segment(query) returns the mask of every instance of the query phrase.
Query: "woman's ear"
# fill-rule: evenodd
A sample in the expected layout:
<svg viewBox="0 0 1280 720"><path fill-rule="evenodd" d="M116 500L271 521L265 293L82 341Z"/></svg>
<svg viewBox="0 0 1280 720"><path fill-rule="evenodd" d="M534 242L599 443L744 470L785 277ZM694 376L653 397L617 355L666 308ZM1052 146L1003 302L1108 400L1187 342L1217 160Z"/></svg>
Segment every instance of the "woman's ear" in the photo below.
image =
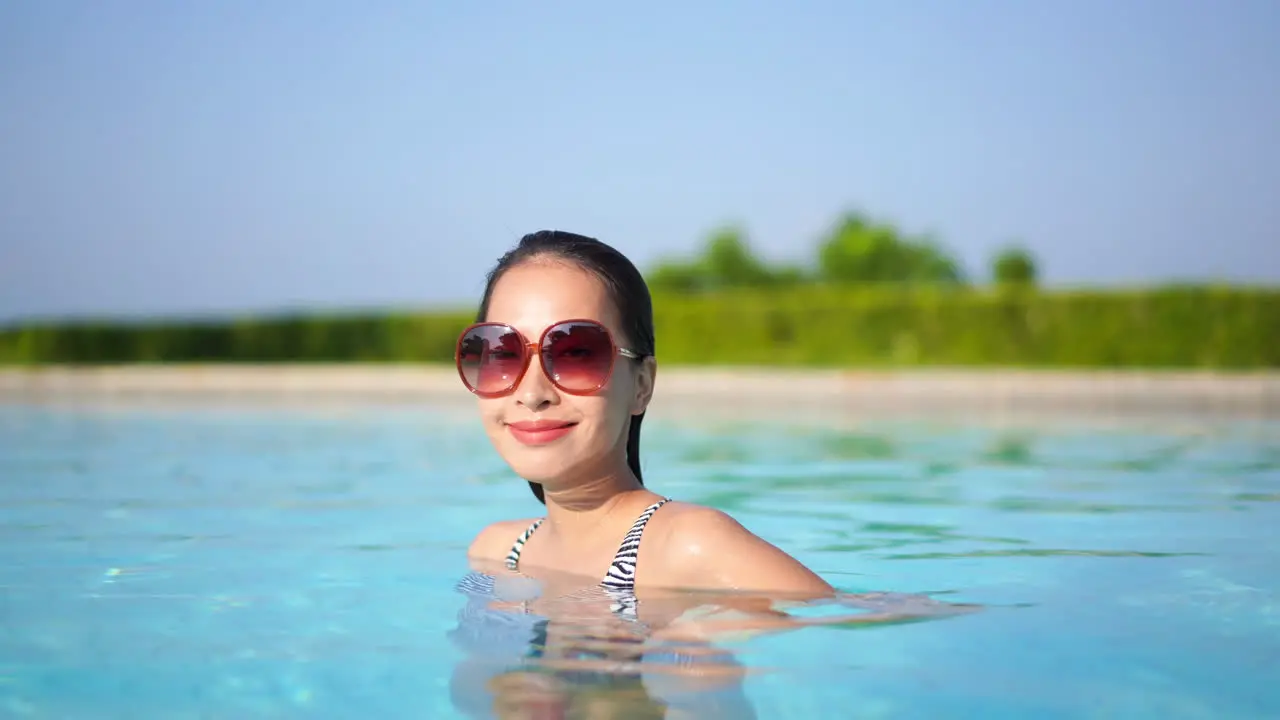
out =
<svg viewBox="0 0 1280 720"><path fill-rule="evenodd" d="M635 394L631 414L638 415L646 412L653 395L657 369L656 358L649 356L642 359L636 371Z"/></svg>

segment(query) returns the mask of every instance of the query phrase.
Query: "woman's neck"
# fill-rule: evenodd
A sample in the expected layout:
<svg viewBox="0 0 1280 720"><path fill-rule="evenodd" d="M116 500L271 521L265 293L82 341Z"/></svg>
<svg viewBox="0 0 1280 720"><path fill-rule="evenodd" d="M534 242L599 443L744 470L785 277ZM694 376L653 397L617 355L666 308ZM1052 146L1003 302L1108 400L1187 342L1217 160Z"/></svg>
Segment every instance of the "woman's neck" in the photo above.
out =
<svg viewBox="0 0 1280 720"><path fill-rule="evenodd" d="M604 474L593 480L555 491L544 491L547 524L556 531L572 535L598 527L620 505L625 505L628 498L639 494L647 494L642 484L627 467L620 471Z"/></svg>

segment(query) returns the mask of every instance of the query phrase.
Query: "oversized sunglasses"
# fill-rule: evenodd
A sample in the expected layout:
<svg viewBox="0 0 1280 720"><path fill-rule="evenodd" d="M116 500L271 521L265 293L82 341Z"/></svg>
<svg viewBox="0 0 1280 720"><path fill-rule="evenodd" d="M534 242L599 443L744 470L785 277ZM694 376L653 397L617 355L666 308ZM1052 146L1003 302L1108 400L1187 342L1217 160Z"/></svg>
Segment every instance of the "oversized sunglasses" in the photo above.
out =
<svg viewBox="0 0 1280 720"><path fill-rule="evenodd" d="M631 350L617 346L607 328L592 320L566 320L547 327L537 342L529 342L524 335L510 325L488 322L474 324L462 332L458 341L455 356L458 372L465 386L475 395L490 398L511 394L522 380L535 353L540 355L542 371L555 387L568 394L587 395L600 390L610 379L617 355L638 360L642 355Z"/></svg>

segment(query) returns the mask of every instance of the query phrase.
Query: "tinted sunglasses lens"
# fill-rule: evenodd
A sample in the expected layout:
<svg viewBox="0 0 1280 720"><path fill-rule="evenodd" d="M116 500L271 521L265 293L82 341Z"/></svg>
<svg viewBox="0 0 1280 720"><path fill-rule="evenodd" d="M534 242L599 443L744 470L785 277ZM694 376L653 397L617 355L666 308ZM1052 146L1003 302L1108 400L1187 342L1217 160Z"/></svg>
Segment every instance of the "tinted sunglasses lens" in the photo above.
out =
<svg viewBox="0 0 1280 720"><path fill-rule="evenodd" d="M519 335L510 328L498 326L482 326L466 331L460 342L458 357L458 366L464 381L473 391L484 393L499 393L510 389L518 383L520 373L524 366L523 352L524 348Z"/></svg>
<svg viewBox="0 0 1280 720"><path fill-rule="evenodd" d="M606 330L601 326L589 323L565 323L553 327L546 335L542 349L542 362L556 383L567 391L590 392L602 387L608 380L614 357L614 347Z"/></svg>

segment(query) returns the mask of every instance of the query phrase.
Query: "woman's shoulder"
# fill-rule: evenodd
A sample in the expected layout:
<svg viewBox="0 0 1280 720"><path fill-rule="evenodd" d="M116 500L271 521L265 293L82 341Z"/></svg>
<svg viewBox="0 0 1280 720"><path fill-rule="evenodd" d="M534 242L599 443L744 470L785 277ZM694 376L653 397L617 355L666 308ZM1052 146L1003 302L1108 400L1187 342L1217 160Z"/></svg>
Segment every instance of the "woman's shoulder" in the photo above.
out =
<svg viewBox="0 0 1280 720"><path fill-rule="evenodd" d="M694 560L709 556L721 556L729 552L738 553L757 550L767 543L729 513L713 507L685 501L669 500L663 505L662 512L656 514L651 525L654 534L661 538L655 545L661 545L669 560Z"/></svg>
<svg viewBox="0 0 1280 720"><path fill-rule="evenodd" d="M662 505L661 512L655 514L652 524L659 530L662 535L684 541L709 541L740 539L743 534L751 535L750 531L730 514L719 509L705 505L668 498Z"/></svg>
<svg viewBox="0 0 1280 720"><path fill-rule="evenodd" d="M730 587L742 590L818 593L825 594L831 590L830 585L790 555L756 534L727 512L711 507L685 502L670 501L664 505L665 517L660 513L655 514L653 526L656 541L651 546L660 558L662 582L691 589L702 587L721 588ZM646 543L651 542L646 531Z"/></svg>
<svg viewBox="0 0 1280 720"><path fill-rule="evenodd" d="M471 559L486 561L500 561L509 553L517 540L539 518L526 518L495 521L479 531L470 544L467 554Z"/></svg>

